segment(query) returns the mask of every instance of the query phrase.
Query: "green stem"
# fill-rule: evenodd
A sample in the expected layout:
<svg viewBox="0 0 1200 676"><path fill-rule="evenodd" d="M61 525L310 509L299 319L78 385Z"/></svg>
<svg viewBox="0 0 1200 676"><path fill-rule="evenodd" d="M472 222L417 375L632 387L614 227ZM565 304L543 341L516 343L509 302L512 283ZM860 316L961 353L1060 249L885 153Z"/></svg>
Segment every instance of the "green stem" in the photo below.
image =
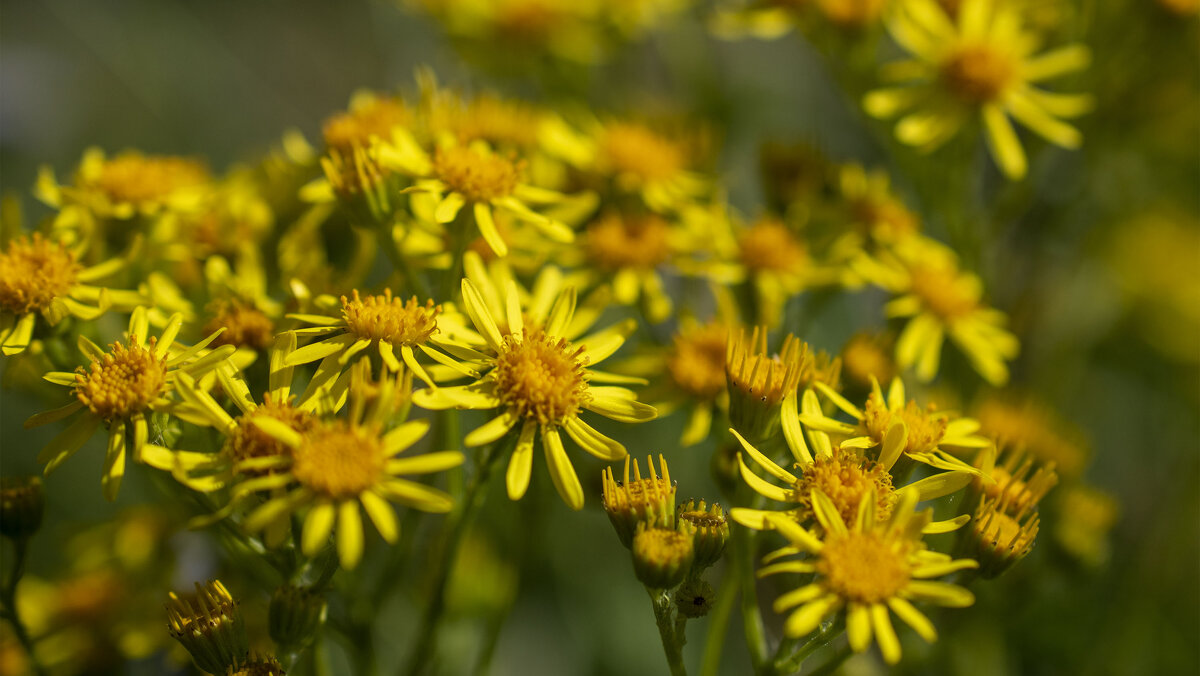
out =
<svg viewBox="0 0 1200 676"><path fill-rule="evenodd" d="M736 579L740 588L742 620L747 647L756 673L762 673L769 665L763 621L758 606L753 560L755 530L744 528L737 528L733 535Z"/></svg>
<svg viewBox="0 0 1200 676"><path fill-rule="evenodd" d="M820 632L804 643L797 652L785 658L781 656L788 641L783 642L780 647L773 665L775 672L781 674L795 673L799 671L804 661L818 650L824 647L833 639L844 632L845 627L844 620L839 619L826 625ZM842 657L833 664L833 668L840 664L846 657Z"/></svg>
<svg viewBox="0 0 1200 676"><path fill-rule="evenodd" d="M726 632L737 595L731 584L726 586L723 591L718 591L715 606L709 614L709 625L702 659L701 676L715 676L719 673L721 656L725 642Z"/></svg>
<svg viewBox="0 0 1200 676"><path fill-rule="evenodd" d="M450 527L440 558L434 565L435 576L430 592L429 603L424 614L421 629L416 641L413 654L406 668L401 672L413 676L421 673L435 656L436 645L445 604L445 591L464 537L469 530L484 500L490 476L497 462L516 442L517 435L512 433L489 446L467 488L461 506Z"/></svg>
<svg viewBox="0 0 1200 676"><path fill-rule="evenodd" d="M666 659L672 676L686 676L686 670L682 656L682 647L685 641L684 634L684 627L687 618L679 618L673 621L673 601L671 596L666 590L657 590L647 587L646 590L651 600L656 622Z"/></svg>
<svg viewBox="0 0 1200 676"><path fill-rule="evenodd" d="M849 645L843 646L823 664L810 673L809 676L823 676L834 673L846 660L851 654L851 649Z"/></svg>
<svg viewBox="0 0 1200 676"><path fill-rule="evenodd" d="M0 615L9 621L19 642L27 652L33 672L39 676L46 674L44 667L40 664L34 651L34 643L24 623L20 618L16 602L16 588L24 572L28 550L28 537L15 538L15 553L12 571L0 592Z"/></svg>

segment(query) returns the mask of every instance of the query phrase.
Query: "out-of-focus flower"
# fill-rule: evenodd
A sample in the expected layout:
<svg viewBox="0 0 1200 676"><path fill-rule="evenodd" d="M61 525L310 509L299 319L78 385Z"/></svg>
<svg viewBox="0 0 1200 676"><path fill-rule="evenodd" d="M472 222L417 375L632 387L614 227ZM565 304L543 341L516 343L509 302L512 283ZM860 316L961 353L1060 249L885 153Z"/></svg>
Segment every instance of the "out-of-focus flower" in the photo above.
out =
<svg viewBox="0 0 1200 676"><path fill-rule="evenodd" d="M996 441L998 448L1015 450L1031 455L1042 463L1053 465L1056 471L1068 478L1077 478L1085 467L1089 454L1080 432L1072 428L1048 407L1031 399L1015 399L1009 396L994 396L984 399L974 410L974 417L979 421L982 434Z"/></svg>
<svg viewBox="0 0 1200 676"><path fill-rule="evenodd" d="M1091 59L1085 46L1076 43L1034 56L1040 39L1026 28L1019 11L1001 0L962 0L955 23L934 0L901 0L887 23L891 35L914 58L888 64L881 73L884 80L903 84L869 92L862 103L869 114L884 119L903 114L896 126L896 138L927 153L942 145L977 115L983 121L992 155L1003 173L1012 180L1023 178L1027 170L1027 158L1011 123L1010 116L1056 145L1076 149L1083 142L1079 131L1059 119L1080 116L1092 108L1090 96L1048 92L1034 86L1044 81L1085 68Z"/></svg>
<svg viewBox="0 0 1200 676"><path fill-rule="evenodd" d="M1103 564L1110 554L1109 535L1120 514L1119 505L1114 497L1096 488L1081 484L1077 484L1062 489L1057 495L1056 507L1057 515L1054 526L1054 538L1063 549L1088 565L1097 566Z"/></svg>
<svg viewBox="0 0 1200 676"><path fill-rule="evenodd" d="M974 560L952 558L927 549L920 536L930 519L930 511L914 513L917 491L903 490L890 518L882 522L875 513L877 499L871 494L860 502L854 523L848 525L826 495L814 489L811 499L824 537L819 538L784 515L770 516L771 525L788 539L794 551L809 555L806 559L781 561L759 569L759 576L777 573L816 573L817 580L779 596L774 605L776 612L791 611L783 627L787 637L802 638L817 629L827 618L845 608L846 631L850 646L856 652L865 652L873 642L878 643L885 661L894 665L901 657L900 645L889 614L894 613L930 643L937 638L932 622L909 601L923 601L947 607L965 607L974 603L974 596L962 587L930 579L979 566Z"/></svg>
<svg viewBox="0 0 1200 676"><path fill-rule="evenodd" d="M655 418L655 409L636 400L636 394L625 388L592 384L615 378L587 368L607 358L622 345L631 327L627 322L583 337L573 343L562 336L565 328L570 326L575 304L574 288L559 296L549 313L545 326L526 326L515 288L510 285L505 302L508 335L501 335L496 318L472 282L464 279L462 285L464 306L476 329L484 338L492 355L481 366L487 373L471 385L420 390L414 394L414 403L428 409L500 409L499 415L467 435L464 442L467 447L493 443L517 429L517 443L509 462L506 478L509 498L518 500L526 493L531 475L535 436L539 431L551 476L563 501L573 509L582 509L584 498L582 486L561 441L560 428L588 452L607 462L623 459L627 454L624 446L595 430L581 419L580 412L588 410L621 422L640 423ZM616 377L618 383L629 379Z"/></svg>

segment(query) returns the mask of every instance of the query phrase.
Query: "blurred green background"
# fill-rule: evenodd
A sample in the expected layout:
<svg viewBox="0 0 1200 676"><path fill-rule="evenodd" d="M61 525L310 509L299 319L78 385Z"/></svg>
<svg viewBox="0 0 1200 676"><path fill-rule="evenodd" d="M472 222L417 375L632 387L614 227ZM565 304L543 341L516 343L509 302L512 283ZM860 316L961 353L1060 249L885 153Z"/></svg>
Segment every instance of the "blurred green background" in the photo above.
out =
<svg viewBox="0 0 1200 676"><path fill-rule="evenodd" d="M1064 558L1045 533L1031 557L995 584L980 587L976 606L937 618L941 637L933 650L905 641L908 670L969 674L1197 673L1200 662L1200 372L1200 195L1200 55L1197 20L1169 16L1150 0L1078 4L1082 36L1097 56L1083 84L1098 97L1098 110L1081 121L1086 146L1076 153L1042 146L1025 185L1003 187L981 160L970 190L979 203L1020 197L1027 206L1012 218L989 222L978 266L996 306L1010 313L1024 348L1014 370L1014 385L1043 399L1085 432L1094 452L1086 479L1116 497L1121 507L1106 563L1092 568ZM164 2L155 0L6 2L0 3L0 189L22 193L31 221L47 214L28 195L39 165L67 175L87 146L204 156L216 171L267 149L291 126L316 139L321 120L344 106L355 88L411 88L415 67L430 64L444 83L555 101L565 93L521 72L485 73L459 58L433 22L384 2L259 1ZM886 128L868 123L819 51L794 35L774 42L718 42L707 35L699 16L685 16L570 80L572 93L599 111L674 110L711 124L721 137L720 172L735 205L752 214L761 205L755 153L766 140L812 142L836 160L887 166ZM598 504L600 462L579 462L589 500L584 514L567 513L535 471L535 490L519 505L495 499L484 521L495 552L519 563L520 594L500 636L493 674L657 674L665 670L652 615ZM96 484L102 453L96 448L51 477L46 531L36 539L31 574L48 577L72 565L68 539L136 504L165 503L160 487L136 471L115 506L105 503ZM682 497L716 497L707 469L711 443L682 452L675 444L682 421L674 417L648 425L634 456L665 452ZM20 431L21 421L43 403L0 390L3 474L37 472L32 456L55 430ZM185 586L215 566L213 548L199 535L177 532L165 543L176 566L161 584ZM412 633L412 598L390 598L377 638L383 663L397 660ZM818 347L837 349L853 327L815 325L800 334ZM723 673L748 673L736 620L729 633ZM478 627L458 622L447 641L467 654L476 649ZM891 166L900 190L921 208L920 177ZM688 661L694 664L704 641L705 620L689 627ZM121 673L153 674L170 668L153 656ZM871 663L852 659L846 673L870 673ZM925 213L933 233L946 234L938 214ZM420 576L418 561L411 569L373 573Z"/></svg>

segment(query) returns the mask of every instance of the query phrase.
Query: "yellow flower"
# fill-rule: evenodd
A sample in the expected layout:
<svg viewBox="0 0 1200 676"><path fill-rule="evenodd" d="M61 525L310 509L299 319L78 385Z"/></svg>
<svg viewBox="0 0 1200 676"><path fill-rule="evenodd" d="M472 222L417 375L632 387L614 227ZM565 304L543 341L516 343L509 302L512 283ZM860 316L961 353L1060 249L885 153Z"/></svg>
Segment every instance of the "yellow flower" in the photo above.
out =
<svg viewBox="0 0 1200 676"><path fill-rule="evenodd" d="M80 367L74 372L50 372L44 378L52 383L73 388L74 401L61 408L31 416L24 424L28 428L60 420L82 411L73 423L48 443L38 455L38 462L47 463L45 471L48 475L79 449L102 424L108 428L108 443L102 485L107 500L116 498L125 469L127 451L139 462L148 443L147 413L171 410L173 403L170 396L181 376L197 378L221 366L235 350L231 345L209 351L204 348L217 337L213 335L187 349L174 342L184 320L177 314L172 316L158 338L147 336L149 326L146 309L139 307L132 313L126 340L113 343L107 353L81 334L78 347L92 361L89 368Z"/></svg>
<svg viewBox="0 0 1200 676"><path fill-rule="evenodd" d="M426 195L435 202L432 212L437 223L453 223L463 208L469 206L476 227L497 256L506 256L508 248L496 225L493 210L501 210L533 226L552 241L569 242L574 239L574 232L562 222L532 209L530 205L544 206L561 203L568 198L557 192L525 183L522 179L523 166L521 162L495 153L481 140L463 146L448 140L439 144L431 157L407 132L397 131L392 143L379 146L379 162L382 167L416 178L416 183L404 191Z"/></svg>
<svg viewBox="0 0 1200 676"><path fill-rule="evenodd" d="M1008 397L994 396L984 400L973 412L980 423L983 433L996 441L998 447L1019 449L1032 455L1043 463L1052 464L1058 472L1069 478L1077 478L1084 468L1089 454L1080 432L1072 428L1048 407L1033 400L1021 400Z"/></svg>
<svg viewBox="0 0 1200 676"><path fill-rule="evenodd" d="M840 355L846 382L856 389L869 389L873 379L880 382L890 382L896 376L896 367L891 355L893 339L886 335L876 335L865 333L858 333L845 344Z"/></svg>
<svg viewBox="0 0 1200 676"><path fill-rule="evenodd" d="M928 152L943 144L974 116L982 117L992 155L1006 176L1020 180L1028 168L1025 154L1011 122L1010 116L1054 144L1077 149L1083 140L1076 129L1060 120L1081 115L1091 108L1091 97L1048 92L1034 86L1049 79L1083 69L1091 59L1087 48L1076 43L1034 57L1040 39L1025 28L1020 12L1007 3L996 0L963 0L955 23L934 0L903 0L886 24L894 39L915 58L886 65L883 78L906 84L870 91L862 101L869 115L887 119L906 112L895 127L898 140Z"/></svg>
<svg viewBox="0 0 1200 676"><path fill-rule="evenodd" d="M771 564L759 570L759 576L777 573L816 573L816 581L781 595L774 603L775 612L790 612L783 629L788 637L800 638L816 630L825 619L845 609L846 632L852 650L863 653L876 641L886 662L896 664L902 652L889 614L894 613L929 643L937 638L932 622L910 602L923 601L946 607L967 607L975 601L973 595L963 587L930 579L979 566L974 560L958 559L928 550L919 536L929 523L931 510L913 513L918 497L916 490L902 490L889 520L877 519L875 496L861 500L853 523L848 526L831 500L818 489L813 489L811 498L816 518L824 534L821 540L782 514L771 516L770 523L806 558Z"/></svg>
<svg viewBox="0 0 1200 676"><path fill-rule="evenodd" d="M206 167L197 160L173 156L145 155L136 151L125 151L110 158L99 148L90 148L85 152L71 185L59 185L50 169L43 168L38 177L35 193L46 204L61 209L55 227L72 225L82 215L102 219L127 220L137 216L152 217L165 212L187 213L198 209L212 181Z"/></svg>
<svg viewBox="0 0 1200 676"><path fill-rule="evenodd" d="M322 128L322 136L327 149L347 154L357 148L368 148L376 141L386 141L390 139L395 128L412 125L416 113L400 98L382 96L367 90L354 92L347 110L336 114L326 120Z"/></svg>
<svg viewBox="0 0 1200 676"><path fill-rule="evenodd" d="M40 233L8 239L6 251L0 251L0 351L6 356L23 352L31 342L36 321L39 314L52 326L69 315L87 321L98 317L109 309L131 310L147 300L135 291L112 290L90 284L120 271L127 263L126 257L110 259L100 264L86 267L78 261L81 248L71 248L43 237Z"/></svg>
<svg viewBox="0 0 1200 676"><path fill-rule="evenodd" d="M901 265L896 280L884 284L898 296L887 304L885 311L889 317L912 317L896 340L896 362L901 369L914 368L919 381L928 382L937 375L944 340L947 336L964 354L978 373L991 384L997 386L1005 384L1009 377L1007 362L1015 358L1019 350L1018 338L1004 328L1007 321L1005 314L982 303L983 285L978 276L959 269L956 257L949 249L931 240L913 240L895 250Z"/></svg>
<svg viewBox="0 0 1200 676"><path fill-rule="evenodd" d="M390 289L385 289L383 294L360 296L357 290L352 291L351 297L342 296L340 300L341 318L314 314L293 314L287 316L316 326L294 330L296 334L322 336L319 340L290 353L285 360L286 365L291 366L322 360L310 382L321 386L333 380L352 359L373 346L388 370L399 373L407 368L430 387L436 387L429 373L417 360L414 349L418 349L437 362L468 376L477 376L474 370L450 356L447 352L472 357L483 357L448 336L439 335L439 321L443 308L429 300L421 305L415 296L406 301L393 297ZM332 309L337 302L330 295L316 298L317 306Z"/></svg>
<svg viewBox="0 0 1200 676"><path fill-rule="evenodd" d="M922 410L914 400L907 400L903 380L897 378L892 381L886 399L877 381L873 383L872 390L862 410L855 406L827 385L818 382L815 387L840 409L854 418L858 424L850 425L826 416L815 401L808 403L796 419L806 427L828 434L835 434L845 438L840 443L841 448L880 449L873 459L894 475L904 475L911 467L908 461L916 461L938 469L980 474L980 470L947 453L940 446L983 449L992 446L992 441L976 434L980 423L970 418L958 417L946 412L938 412L933 406ZM799 432L793 427L791 443L798 446ZM897 471L892 468L903 459L904 463ZM790 416L785 415L784 422L788 422ZM785 435L790 430L785 426Z"/></svg>
<svg viewBox="0 0 1200 676"><path fill-rule="evenodd" d="M278 440L287 452L258 460L254 466L272 473L250 480L255 490L283 489L249 514L243 526L252 533L287 521L289 516L307 506L300 535L301 550L308 556L316 556L336 528L336 545L342 568L353 569L362 557L364 538L360 508L364 509L385 541L393 544L399 536L399 525L389 500L427 512L442 513L450 511L453 499L442 491L403 477L438 472L462 465L464 455L457 451L437 451L410 458L394 457L421 439L429 428L428 420L407 421L390 429L385 428L391 416L398 383L386 376L370 406L366 406L368 384L360 377L350 384L351 416L344 420L326 420L303 434L273 417L255 416L252 423ZM366 369L355 370L361 376Z"/></svg>
<svg viewBox="0 0 1200 676"><path fill-rule="evenodd" d="M632 326L622 324L586 336L573 343L564 338L564 330L570 326L576 300L573 287L556 299L544 326L526 325L514 286L505 296L505 318L509 332L502 335L495 317L478 290L468 279L462 280L464 306L476 329L485 339L492 355L483 363L486 374L471 385L420 390L414 393L414 403L428 409L501 409L499 415L467 435L464 442L468 447L495 442L516 429L518 437L509 463L506 478L509 499L518 500L526 493L530 479L536 434L540 435L551 477L562 499L573 509L581 509L585 500L581 483L563 447L560 428L586 451L607 462L623 459L627 454L624 446L595 430L580 417L585 409L621 422L640 423L655 418L655 409L636 400L636 394L622 387L594 385L592 381L624 382L629 380L596 372L588 368L612 355L623 343Z"/></svg>
<svg viewBox="0 0 1200 676"><path fill-rule="evenodd" d="M640 299L647 319L654 324L665 321L672 312L673 304L665 289L660 267L668 263L680 247L680 242L670 223L657 215L610 212L588 224L581 252L589 285L601 280L611 280L614 301L626 305L632 305ZM575 263L574 258L565 264Z"/></svg>
<svg viewBox="0 0 1200 676"><path fill-rule="evenodd" d="M1077 484L1063 490L1057 501L1058 516L1054 532L1055 539L1067 552L1092 566L1100 566L1110 555L1109 532L1116 523L1120 515L1119 505L1114 497L1096 488L1082 484Z"/></svg>
<svg viewBox="0 0 1200 676"><path fill-rule="evenodd" d="M892 0L815 0L817 6L828 21L839 27L847 29L859 29L864 28L878 21L887 9Z"/></svg>

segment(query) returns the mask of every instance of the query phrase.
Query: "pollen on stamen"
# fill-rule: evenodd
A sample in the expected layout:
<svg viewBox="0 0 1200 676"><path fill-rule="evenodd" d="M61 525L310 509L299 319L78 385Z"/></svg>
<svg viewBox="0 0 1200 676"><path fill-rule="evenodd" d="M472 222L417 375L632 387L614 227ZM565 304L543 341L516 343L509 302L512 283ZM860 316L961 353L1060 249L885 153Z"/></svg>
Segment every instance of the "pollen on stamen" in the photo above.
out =
<svg viewBox="0 0 1200 676"><path fill-rule="evenodd" d="M318 419L314 414L294 407L290 398L275 397L268 393L261 405L239 417L236 421L236 426L226 439L221 451L235 467L238 463L255 458L291 455L291 448L253 423L254 418L269 418L282 422L303 436L317 427Z"/></svg>
<svg viewBox="0 0 1200 676"><path fill-rule="evenodd" d="M314 429L305 436L304 443L293 451L292 476L301 484L315 493L337 500L355 497L376 485L384 475L386 460L383 447L378 435L367 429L350 424L331 424Z"/></svg>
<svg viewBox="0 0 1200 676"><path fill-rule="evenodd" d="M74 255L63 244L46 239L39 233L35 233L30 237L23 236L9 241L7 251L0 253L0 307L16 315L45 310L57 298L66 294L75 283L82 266L77 262Z"/></svg>
<svg viewBox="0 0 1200 676"><path fill-rule="evenodd" d="M106 421L127 417L144 410L167 390L167 375L166 356L155 358L154 349L157 341L155 337L151 337L145 346L131 345L127 347L119 342L111 345L111 349L98 361L93 361L89 369L76 368L74 395L95 414Z"/></svg>
<svg viewBox="0 0 1200 676"><path fill-rule="evenodd" d="M814 514L811 495L813 489L817 489L830 498L845 523L851 523L856 517L860 503L864 496L873 494L876 498L875 512L879 521L887 521L890 517L895 501L891 475L880 465L850 450L838 448L832 456L819 456L814 463L803 468L803 472L793 489L802 505L803 516L810 517Z"/></svg>
<svg viewBox="0 0 1200 676"><path fill-rule="evenodd" d="M406 301L394 297L389 289L385 289L383 294L360 297L358 290L353 290L350 298L341 297L343 318L349 331L362 339L386 341L395 345L415 346L426 342L437 330L437 318L443 308L430 300L421 305L415 296Z"/></svg>
<svg viewBox="0 0 1200 676"><path fill-rule="evenodd" d="M539 329L534 329L521 336L511 335L506 338L493 373L496 391L501 400L521 418L535 420L544 425L560 425L574 417L589 398L584 368L583 347L573 347L567 340L549 336Z"/></svg>
<svg viewBox="0 0 1200 676"><path fill-rule="evenodd" d="M485 202L510 195L515 189L519 181L521 166L498 155L482 152L467 146L454 146L438 149L434 158L434 173L451 191L460 193L470 202L476 203Z"/></svg>

